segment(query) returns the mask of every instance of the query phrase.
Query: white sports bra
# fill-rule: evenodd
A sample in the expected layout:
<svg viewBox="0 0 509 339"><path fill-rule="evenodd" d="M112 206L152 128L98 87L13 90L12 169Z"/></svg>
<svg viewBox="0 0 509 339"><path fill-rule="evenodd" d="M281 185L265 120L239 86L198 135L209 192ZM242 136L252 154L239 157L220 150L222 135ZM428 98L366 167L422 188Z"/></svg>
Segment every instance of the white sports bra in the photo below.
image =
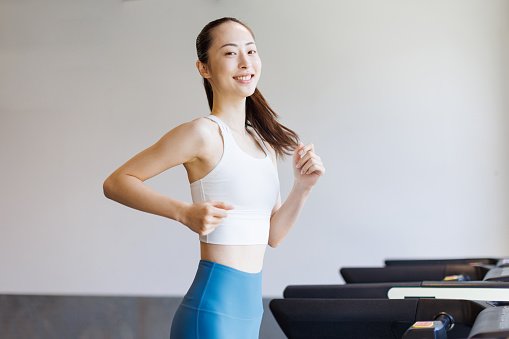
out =
<svg viewBox="0 0 509 339"><path fill-rule="evenodd" d="M229 128L226 124L214 115L205 116L219 125L223 140L223 154L218 164L203 178L190 184L193 203L203 202L209 200L222 201L234 206L234 210L228 210L228 217L209 234L205 236L200 236L200 241L207 243L230 245L243 245L268 244L271 212L278 199L279 191L279 181L277 172L273 164L271 154L257 134L253 133L266 154L265 158L255 158L246 153L237 145Z"/></svg>

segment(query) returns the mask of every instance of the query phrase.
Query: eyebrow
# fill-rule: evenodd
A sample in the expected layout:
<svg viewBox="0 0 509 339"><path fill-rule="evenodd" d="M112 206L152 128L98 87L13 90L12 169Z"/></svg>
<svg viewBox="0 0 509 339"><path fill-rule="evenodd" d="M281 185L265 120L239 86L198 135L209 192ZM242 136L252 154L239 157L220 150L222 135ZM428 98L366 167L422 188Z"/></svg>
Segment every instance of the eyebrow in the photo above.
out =
<svg viewBox="0 0 509 339"><path fill-rule="evenodd" d="M229 46L238 47L238 44L234 43L227 43L220 47L221 50L221 48ZM247 42L245 45L248 46L246 45L256 44L253 42Z"/></svg>

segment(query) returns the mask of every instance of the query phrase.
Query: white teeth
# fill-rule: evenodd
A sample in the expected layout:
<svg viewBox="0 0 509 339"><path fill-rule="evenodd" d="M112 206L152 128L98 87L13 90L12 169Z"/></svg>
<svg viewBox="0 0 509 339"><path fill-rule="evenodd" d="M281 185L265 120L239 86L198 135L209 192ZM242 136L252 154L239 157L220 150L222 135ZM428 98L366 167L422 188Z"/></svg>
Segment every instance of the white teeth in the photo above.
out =
<svg viewBox="0 0 509 339"><path fill-rule="evenodd" d="M246 81L251 79L251 75L247 75L245 76L233 77L238 80Z"/></svg>

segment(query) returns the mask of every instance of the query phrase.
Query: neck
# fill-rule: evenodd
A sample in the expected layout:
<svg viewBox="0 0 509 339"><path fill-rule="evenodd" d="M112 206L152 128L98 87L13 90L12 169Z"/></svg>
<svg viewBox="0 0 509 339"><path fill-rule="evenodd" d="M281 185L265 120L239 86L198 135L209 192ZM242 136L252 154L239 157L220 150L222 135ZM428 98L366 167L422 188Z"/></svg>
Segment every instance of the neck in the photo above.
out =
<svg viewBox="0 0 509 339"><path fill-rule="evenodd" d="M230 129L237 131L245 131L246 111L246 98L242 98L235 100L222 100L218 98L214 97L213 104L212 114L217 116L228 125Z"/></svg>

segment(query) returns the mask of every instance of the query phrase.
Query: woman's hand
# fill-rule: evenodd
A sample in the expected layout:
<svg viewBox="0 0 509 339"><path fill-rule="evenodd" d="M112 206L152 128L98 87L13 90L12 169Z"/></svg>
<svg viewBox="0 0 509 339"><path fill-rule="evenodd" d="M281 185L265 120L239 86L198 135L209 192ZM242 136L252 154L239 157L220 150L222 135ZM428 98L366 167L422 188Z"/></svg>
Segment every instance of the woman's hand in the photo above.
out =
<svg viewBox="0 0 509 339"><path fill-rule="evenodd" d="M300 143L294 152L293 161L295 181L307 189L311 189L316 183L320 177L326 172L320 157L314 153L314 146L312 143L304 144Z"/></svg>
<svg viewBox="0 0 509 339"><path fill-rule="evenodd" d="M181 218L181 223L185 225L193 231L202 236L210 234L228 215L227 211L233 209L234 207L223 202L209 200L209 201L191 204L185 209Z"/></svg>

